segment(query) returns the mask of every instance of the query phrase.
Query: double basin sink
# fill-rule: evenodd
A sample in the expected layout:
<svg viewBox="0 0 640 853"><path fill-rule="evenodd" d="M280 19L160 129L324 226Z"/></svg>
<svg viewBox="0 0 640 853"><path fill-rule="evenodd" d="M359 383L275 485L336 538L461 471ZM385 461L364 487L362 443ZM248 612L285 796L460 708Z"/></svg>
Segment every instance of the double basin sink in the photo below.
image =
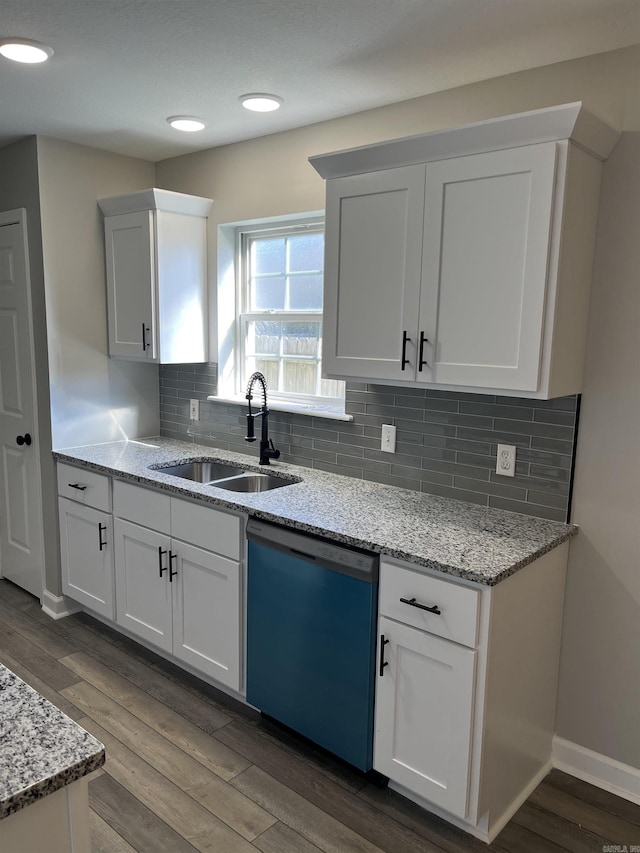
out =
<svg viewBox="0 0 640 853"><path fill-rule="evenodd" d="M236 492L251 493L258 493L301 482L299 478L260 473L246 472L241 467L212 460L203 459L170 466L152 467L155 471L223 489Z"/></svg>

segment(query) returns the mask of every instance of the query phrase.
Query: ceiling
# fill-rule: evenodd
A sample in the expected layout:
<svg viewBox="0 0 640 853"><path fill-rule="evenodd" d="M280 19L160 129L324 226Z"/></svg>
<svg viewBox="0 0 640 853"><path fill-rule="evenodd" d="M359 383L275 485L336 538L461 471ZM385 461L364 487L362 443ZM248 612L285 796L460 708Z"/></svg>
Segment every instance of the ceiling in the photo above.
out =
<svg viewBox="0 0 640 853"><path fill-rule="evenodd" d="M176 155L273 133L521 70L627 46L640 42L640 0L1 0L0 37L19 36L45 42L56 51L50 62L35 66L18 65L0 57L0 146L30 134L41 134L155 161ZM239 105L238 96L253 91L276 93L286 102L276 114L250 114ZM208 123L199 134L184 134L171 129L165 119L174 114L198 115Z"/></svg>

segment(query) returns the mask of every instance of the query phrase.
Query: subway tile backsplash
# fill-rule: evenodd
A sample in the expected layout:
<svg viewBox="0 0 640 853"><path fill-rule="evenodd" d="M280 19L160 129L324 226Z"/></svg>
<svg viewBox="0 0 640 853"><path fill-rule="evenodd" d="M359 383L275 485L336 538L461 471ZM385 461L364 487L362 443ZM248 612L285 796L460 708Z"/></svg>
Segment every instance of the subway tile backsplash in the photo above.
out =
<svg viewBox="0 0 640 853"><path fill-rule="evenodd" d="M271 411L269 433L285 462L540 517L562 521L567 520L578 398L574 396L542 401L425 389L404 388L354 382L346 384L346 412L354 417L352 422L334 421L305 415ZM160 418L162 435L244 453L258 451L244 442L246 408L236 405L206 401L206 397L217 392L216 364L160 366ZM497 443L516 445L516 476L510 479L495 474ZM396 454L380 451L381 425L389 422L397 427ZM200 421L189 420L189 398L200 399Z"/></svg>

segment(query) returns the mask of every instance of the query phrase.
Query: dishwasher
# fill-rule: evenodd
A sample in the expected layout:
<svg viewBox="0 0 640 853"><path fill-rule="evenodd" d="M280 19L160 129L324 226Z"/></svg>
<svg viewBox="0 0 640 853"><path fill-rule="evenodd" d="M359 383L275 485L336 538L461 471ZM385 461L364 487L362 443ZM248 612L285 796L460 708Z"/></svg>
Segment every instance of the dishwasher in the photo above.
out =
<svg viewBox="0 0 640 853"><path fill-rule="evenodd" d="M250 518L247 526L248 548L247 601L247 701L267 716L283 724L365 772L372 769L376 622L379 556Z"/></svg>

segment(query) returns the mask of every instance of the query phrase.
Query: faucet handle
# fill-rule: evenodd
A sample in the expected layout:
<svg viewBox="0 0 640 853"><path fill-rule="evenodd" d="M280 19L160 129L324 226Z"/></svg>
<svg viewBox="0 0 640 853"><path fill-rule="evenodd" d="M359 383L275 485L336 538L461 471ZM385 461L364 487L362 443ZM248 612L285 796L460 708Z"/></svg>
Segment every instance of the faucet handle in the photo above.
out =
<svg viewBox="0 0 640 853"><path fill-rule="evenodd" d="M275 448L272 439L269 439L269 442L271 450L271 454L270 454L272 458L277 459L281 456L280 451Z"/></svg>

